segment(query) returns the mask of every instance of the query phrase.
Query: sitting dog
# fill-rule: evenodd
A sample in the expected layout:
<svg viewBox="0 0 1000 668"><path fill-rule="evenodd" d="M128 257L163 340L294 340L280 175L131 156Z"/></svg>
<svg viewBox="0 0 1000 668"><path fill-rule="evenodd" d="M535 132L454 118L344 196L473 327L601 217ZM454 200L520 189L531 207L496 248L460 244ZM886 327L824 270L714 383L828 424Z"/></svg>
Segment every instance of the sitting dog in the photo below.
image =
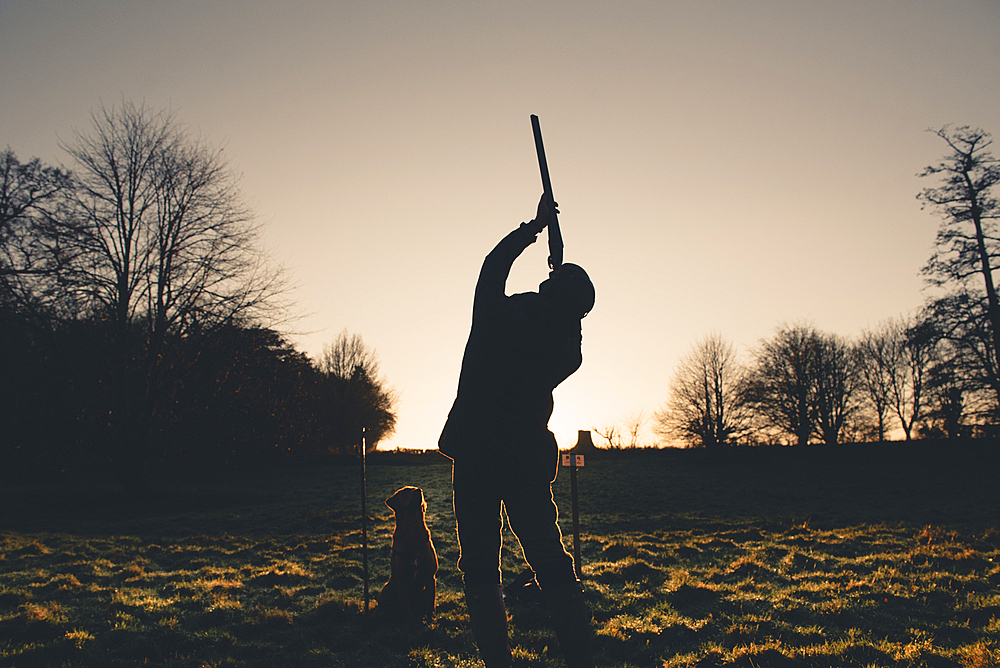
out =
<svg viewBox="0 0 1000 668"><path fill-rule="evenodd" d="M381 616L401 618L409 625L414 625L426 616L434 614L436 599L436 574L438 567L437 557L425 519L426 504L421 488L408 486L397 491L384 502L394 513L396 522L392 540L390 568L390 577L378 596L378 609Z"/></svg>

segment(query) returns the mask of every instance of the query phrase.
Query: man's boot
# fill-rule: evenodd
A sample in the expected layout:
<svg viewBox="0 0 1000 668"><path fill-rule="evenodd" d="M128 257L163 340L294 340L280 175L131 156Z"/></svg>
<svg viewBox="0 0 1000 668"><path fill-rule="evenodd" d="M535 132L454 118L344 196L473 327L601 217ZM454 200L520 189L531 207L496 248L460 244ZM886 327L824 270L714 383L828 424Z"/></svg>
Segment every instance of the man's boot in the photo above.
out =
<svg viewBox="0 0 1000 668"><path fill-rule="evenodd" d="M501 586L466 586L465 596L472 629L480 654L487 668L510 668L512 660L511 650L508 642L507 619Z"/></svg>
<svg viewBox="0 0 1000 668"><path fill-rule="evenodd" d="M584 600L582 588L579 580L568 584L554 586L550 585L542 590L545 600L567 668L593 668L591 616Z"/></svg>

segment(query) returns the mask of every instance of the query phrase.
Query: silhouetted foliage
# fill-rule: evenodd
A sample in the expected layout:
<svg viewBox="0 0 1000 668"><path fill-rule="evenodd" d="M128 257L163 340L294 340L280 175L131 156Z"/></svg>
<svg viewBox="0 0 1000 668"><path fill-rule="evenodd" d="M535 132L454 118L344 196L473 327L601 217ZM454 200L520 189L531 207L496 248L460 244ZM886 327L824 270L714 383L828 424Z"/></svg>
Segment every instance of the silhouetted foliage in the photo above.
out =
<svg viewBox="0 0 1000 668"><path fill-rule="evenodd" d="M190 136L170 115L124 101L117 108L103 108L94 115L91 133L76 132L73 143L64 147L76 162L72 216L56 221L62 244L71 249L72 261L60 271L65 301L109 324L100 352L106 360L110 421L114 446L113 458L123 486L141 486L156 418L187 365L178 345L193 333L200 335L233 322L253 322L272 311L281 282L258 250L252 213L243 205L234 177L219 151Z"/></svg>
<svg viewBox="0 0 1000 668"><path fill-rule="evenodd" d="M884 440L886 431L886 416L891 411L896 422L903 431L906 440L910 440L926 408L926 376L937 361L940 338L936 323L923 312L920 316L888 319L875 328L864 332L858 345L858 365L864 390L879 419L879 440Z"/></svg>
<svg viewBox="0 0 1000 668"><path fill-rule="evenodd" d="M842 433L859 411L860 397L860 382L855 353L850 343L838 336L819 332L807 325L780 326L772 339L762 341L754 355L754 365L750 373L748 395L758 418L763 421L765 427L793 438L796 445L806 445L814 435L829 445L838 443Z"/></svg>
<svg viewBox="0 0 1000 668"><path fill-rule="evenodd" d="M877 441L885 441L887 432L893 379L898 359L898 342L896 336L897 329L893 321L888 321L873 329L868 329L863 332L857 345L858 357L857 361L860 385L864 396L877 421L875 437Z"/></svg>
<svg viewBox="0 0 1000 668"><path fill-rule="evenodd" d="M185 461L214 468L257 467L273 465L290 459L305 458L315 454L315 414L320 408L317 394L318 374L306 356L298 351L276 331L259 327L242 328L230 325L191 336L180 345L190 358L186 364L188 370L173 388L166 405L171 409L163 417L162 426L154 440L158 454L175 465Z"/></svg>
<svg viewBox="0 0 1000 668"><path fill-rule="evenodd" d="M162 403L151 417L148 465L181 473L201 474L226 469L261 469L285 463L325 461L338 456L357 455L361 425L366 425L371 448L395 426L394 393L384 387L384 380L373 384L361 366L347 379L324 373L282 335L268 328L227 325L204 332L193 332L172 344L177 382L164 389ZM4 425L4 439L0 440L0 461L6 471L66 471L113 466L118 454L115 448L107 354L103 341L112 336L109 323L92 318L65 322L53 335L60 354L50 354L50 346L37 344L32 329L15 318L0 319L0 343L8 353L0 357L0 369L6 382L0 385L0 418Z"/></svg>
<svg viewBox="0 0 1000 668"><path fill-rule="evenodd" d="M377 357L359 339L341 335L346 346L315 365L280 333L264 325L283 315L281 274L259 250L256 225L220 152L188 134L171 115L124 101L116 108L98 110L90 133L76 133L72 143L63 147L75 160L76 172L43 166L37 159L22 164L10 150L0 153L0 374L0 418L4 426L0 447L0 467L8 472L101 469L113 472L123 488L140 488L148 465L193 471L270 466L287 461L314 461L356 452L363 425L371 448L395 428L395 393L378 374Z"/></svg>
<svg viewBox="0 0 1000 668"><path fill-rule="evenodd" d="M801 325L779 327L772 339L763 341L754 353L754 363L749 382L749 396L759 417L763 420L766 426L793 437L797 445L807 445L815 429L817 416L818 364L817 352L819 341L818 333L810 327Z"/></svg>
<svg viewBox="0 0 1000 668"><path fill-rule="evenodd" d="M963 374L963 365L954 363L954 358L945 357L938 363L933 365L928 371L926 381L926 406L924 418L918 429L918 433L924 438L943 438L956 439L966 437L971 431L971 425L966 423L966 395L969 394L970 384Z"/></svg>
<svg viewBox="0 0 1000 668"><path fill-rule="evenodd" d="M992 141L991 135L979 128L945 126L935 132L948 146L949 152L939 163L927 167L919 176L939 178L939 186L922 190L917 198L941 217L935 251L922 271L929 284L947 290L946 295L930 300L929 312L939 336L957 347L955 360L975 365L965 375L971 379L978 379L994 393L994 407L1000 406L1000 375L997 364L1000 353L1000 302L992 272L1000 250L1000 240L995 223L1000 216L1000 203L992 193L1000 178L1000 163L989 151Z"/></svg>
<svg viewBox="0 0 1000 668"><path fill-rule="evenodd" d="M63 453L56 451L69 435L66 423L66 410L70 403L66 394L67 387L58 381L61 375L57 366L49 356L47 347L40 345L34 332L9 304L0 304L0 379L0 420L3 436L0 440L0 454L8 470L24 470L46 460L61 462Z"/></svg>
<svg viewBox="0 0 1000 668"><path fill-rule="evenodd" d="M857 413L859 406L859 377L856 361L856 354L852 345L842 337L832 334L817 333L815 341L816 401L816 423L818 434L827 445L837 445L848 420Z"/></svg>
<svg viewBox="0 0 1000 668"><path fill-rule="evenodd" d="M956 305L949 299L935 301L930 320L937 338L934 342L933 355L924 374L924 394L921 418L915 430L922 438L947 438L951 439L994 435L996 420L996 393L985 379L982 370L984 361L991 358L992 347L989 342L990 337L983 327L972 326L972 321L964 319L966 312L961 298ZM948 323L945 309L951 307L963 314L966 336L955 336L956 330L943 334L940 328Z"/></svg>
<svg viewBox="0 0 1000 668"><path fill-rule="evenodd" d="M926 399L925 394L926 376L936 361L938 345L938 333L933 322L922 317L918 319L900 320L897 326L897 336L900 344L897 348L899 356L892 379L891 403L907 440L911 440L913 432L922 416Z"/></svg>
<svg viewBox="0 0 1000 668"><path fill-rule="evenodd" d="M71 174L63 169L44 165L36 158L22 164L9 148L0 153L0 276L6 284L14 276L40 275L53 271L53 248L47 245L48 235L41 232L42 228L56 214L72 185Z"/></svg>
<svg viewBox="0 0 1000 668"><path fill-rule="evenodd" d="M397 400L396 393L379 374L379 365L376 353L367 347L359 335L351 335L344 329L333 343L326 346L318 365L322 380L323 395L328 402L328 411L324 421L325 431L332 447L339 451L349 451L359 443L361 431L365 430L365 442L369 451L374 450L379 441L391 435L395 431L396 418L394 407Z"/></svg>

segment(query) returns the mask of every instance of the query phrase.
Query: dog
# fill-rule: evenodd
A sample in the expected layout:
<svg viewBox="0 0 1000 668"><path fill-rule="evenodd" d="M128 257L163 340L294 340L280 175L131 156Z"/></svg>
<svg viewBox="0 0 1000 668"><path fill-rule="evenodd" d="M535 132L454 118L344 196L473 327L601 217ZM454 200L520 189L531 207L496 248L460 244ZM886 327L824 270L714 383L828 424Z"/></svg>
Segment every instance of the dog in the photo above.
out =
<svg viewBox="0 0 1000 668"><path fill-rule="evenodd" d="M413 626L427 616L433 616L436 603L436 575L438 568L438 560L425 519L426 504L421 488L406 486L397 491L384 502L393 511L396 522L392 540L390 568L390 577L382 589L377 599L380 616L398 618Z"/></svg>

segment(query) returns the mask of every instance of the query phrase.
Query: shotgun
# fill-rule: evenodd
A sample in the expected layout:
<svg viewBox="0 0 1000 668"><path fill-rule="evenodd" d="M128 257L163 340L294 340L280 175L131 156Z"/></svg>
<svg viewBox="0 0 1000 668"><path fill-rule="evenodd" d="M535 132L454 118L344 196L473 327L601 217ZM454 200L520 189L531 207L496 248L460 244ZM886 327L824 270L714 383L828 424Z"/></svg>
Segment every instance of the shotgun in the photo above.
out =
<svg viewBox="0 0 1000 668"><path fill-rule="evenodd" d="M538 115L530 115L536 150L543 187L543 195L547 197L552 216L548 224L548 244L549 250L548 265L551 270L555 271L561 266L563 258L563 244L556 211L540 127Z"/></svg>

